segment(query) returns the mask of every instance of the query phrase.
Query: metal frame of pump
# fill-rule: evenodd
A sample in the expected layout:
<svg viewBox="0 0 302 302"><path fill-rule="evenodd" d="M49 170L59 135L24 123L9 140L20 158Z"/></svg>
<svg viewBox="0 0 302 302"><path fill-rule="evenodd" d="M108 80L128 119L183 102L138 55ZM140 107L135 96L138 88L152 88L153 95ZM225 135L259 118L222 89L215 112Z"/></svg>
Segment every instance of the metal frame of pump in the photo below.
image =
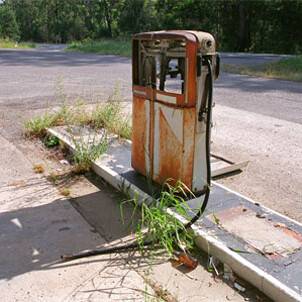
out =
<svg viewBox="0 0 302 302"><path fill-rule="evenodd" d="M210 153L211 124L212 113L213 99L213 78L212 61L211 63L212 56L199 54L197 56L197 76L200 76L203 66L207 68L208 72L206 78L207 102L205 107L204 104L200 104L200 107L198 113L198 117L199 121L205 121L206 125L206 166L207 172L206 171L207 178L206 176L207 185L204 194L202 205L192 218L184 227L186 229L192 225L200 218L206 207L210 196L211 176ZM139 247L138 243L136 242L130 244L117 246L112 248L100 249L96 249L81 253L75 254L68 254L60 257L65 260L70 260L102 254L109 254L115 252L120 252ZM217 60L215 66L216 67L215 74L217 78L219 71L219 56L216 56ZM153 241L146 240L143 244L143 246L149 246Z"/></svg>

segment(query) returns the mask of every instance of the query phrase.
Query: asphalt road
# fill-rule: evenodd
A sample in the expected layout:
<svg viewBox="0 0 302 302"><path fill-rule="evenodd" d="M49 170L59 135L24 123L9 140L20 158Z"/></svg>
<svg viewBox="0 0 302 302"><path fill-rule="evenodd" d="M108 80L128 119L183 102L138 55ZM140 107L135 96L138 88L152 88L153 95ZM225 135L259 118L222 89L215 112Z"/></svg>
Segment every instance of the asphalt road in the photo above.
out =
<svg viewBox="0 0 302 302"><path fill-rule="evenodd" d="M131 101L131 68L130 59L116 56L106 56L91 54L64 53L50 47L45 50L0 50L0 64L1 68L0 77L0 107L17 107L25 109L31 109L45 107L53 102L58 91L56 82L62 82L68 95L84 95L86 100L94 102L106 99L117 83L128 101ZM224 73L220 77L215 84L215 103L220 104L298 123L302 123L302 85L297 83ZM270 55L239 54L237 59L233 53L222 53L222 62L230 63L239 61L245 64L257 64L281 57Z"/></svg>

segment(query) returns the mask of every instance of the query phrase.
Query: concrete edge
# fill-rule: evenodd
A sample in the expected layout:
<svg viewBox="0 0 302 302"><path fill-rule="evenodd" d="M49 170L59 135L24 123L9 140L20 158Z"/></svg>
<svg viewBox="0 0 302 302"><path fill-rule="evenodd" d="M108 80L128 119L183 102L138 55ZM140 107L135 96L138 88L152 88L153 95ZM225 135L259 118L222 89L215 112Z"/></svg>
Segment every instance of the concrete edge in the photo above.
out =
<svg viewBox="0 0 302 302"><path fill-rule="evenodd" d="M223 263L228 264L236 274L252 284L275 301L302 301L302 297L297 293L269 274L265 272L236 253L232 251L215 238L194 226L191 227L197 235L196 242L197 246L203 250L216 257Z"/></svg>
<svg viewBox="0 0 302 302"><path fill-rule="evenodd" d="M72 153L75 153L76 152L74 144L65 136L64 136L58 132L51 128L45 129L48 130L46 131L60 139L62 141L66 144L67 144L69 149L70 149Z"/></svg>
<svg viewBox="0 0 302 302"><path fill-rule="evenodd" d="M213 236L206 233L193 225L191 228L197 234L196 245L206 252L218 258L223 263L227 263L233 270L236 274L252 284L268 296L276 301L284 302L297 301L302 302L302 297L297 293L282 283L278 280L262 270L242 257L237 253L231 250ZM122 190L125 188L139 201L147 200L151 198L150 196L128 181L111 169L96 162L93 162L92 167L95 173L103 178L117 190ZM50 133L56 136L67 144L71 151L75 153L75 149L71 141L53 129L47 129ZM176 217L184 224L188 221L168 208L168 213ZM246 198L242 195L236 192L214 182L217 185L235 194L244 198L253 203L256 203L252 199ZM277 214L287 218L287 217L277 212Z"/></svg>

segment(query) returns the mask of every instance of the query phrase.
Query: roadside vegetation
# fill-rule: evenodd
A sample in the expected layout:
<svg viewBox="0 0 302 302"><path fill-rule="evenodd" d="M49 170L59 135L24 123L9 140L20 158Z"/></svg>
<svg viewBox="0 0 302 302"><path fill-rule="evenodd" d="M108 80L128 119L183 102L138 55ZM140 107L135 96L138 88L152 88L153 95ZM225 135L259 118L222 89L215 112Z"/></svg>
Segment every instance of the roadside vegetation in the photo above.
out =
<svg viewBox="0 0 302 302"><path fill-rule="evenodd" d="M117 38L119 39L104 39L97 41L92 41L74 42L67 46L64 51L68 52L93 53L108 55L117 55L121 56L130 57L131 55L131 44L130 39L123 38L125 39Z"/></svg>
<svg viewBox="0 0 302 302"><path fill-rule="evenodd" d="M0 39L0 48L13 48L26 49L37 48L36 44L32 43L20 42L22 43L15 42L10 40Z"/></svg>
<svg viewBox="0 0 302 302"><path fill-rule="evenodd" d="M76 151L73 157L74 166L73 169L75 173L83 173L89 171L92 162L106 152L108 147L108 136L116 135L122 139L131 139L132 133L130 114L125 114L123 106L123 98L117 85L112 93L104 103L89 105L79 98L75 103L70 103L66 94L62 79L59 75L56 80L56 90L57 98L62 105L53 109L46 109L45 112L27 120L25 125L26 129L26 135L28 136L41 138L44 142L45 146L51 148L60 144L60 141L54 136L49 134L47 130L52 127L59 126L66 126L67 131L71 134L72 140ZM84 135L79 132L80 127L89 131ZM99 130L103 131L101 136Z"/></svg>
<svg viewBox="0 0 302 302"><path fill-rule="evenodd" d="M271 78L291 81L302 82L302 56L298 56L296 57L292 57L280 59L279 61L261 65L259 66L242 65L238 65L222 64L222 71L227 72L245 75L260 76L258 77Z"/></svg>
<svg viewBox="0 0 302 302"><path fill-rule="evenodd" d="M58 80L57 87L58 97L62 104L54 110L46 109L44 113L36 116L28 120L25 125L27 131L27 135L38 137L43 137L47 135L47 129L56 126L70 126L74 125L89 126L95 129L105 129L112 133L116 134L121 138L130 139L132 135L131 120L129 114L125 114L123 108L123 99L117 85L112 93L105 102L95 105L89 105L81 99L77 100L74 104L69 104L67 100L61 80ZM47 144L51 144L54 139L52 136L51 139Z"/></svg>
<svg viewBox="0 0 302 302"><path fill-rule="evenodd" d="M89 171L93 162L107 152L110 136L116 135L121 139L131 139L132 131L130 116L125 115L122 104L123 98L117 85L105 103L94 105L88 105L79 100L74 104L69 104L62 78L58 76L56 80L56 97L62 104L55 110L47 110L43 113L32 118L26 122L27 135L29 136L41 138L47 148L67 148L56 136L48 134L48 127L63 126L69 132L75 152L69 160L72 165L71 174L81 174ZM130 204L134 207L132 217L140 216L136 223L136 237L142 253L144 249L144 242L148 240L151 251L155 250L157 246L163 247L169 255L180 249L190 252L193 246L194 234L190 233L176 217L168 214L168 208L173 207L176 213L188 219L188 210L185 201L194 195L180 182L173 188L166 182L156 194L146 201L137 201L138 195L130 196L128 188L121 188L121 215L123 220L123 206ZM71 190L63 184L60 175L52 171L48 178L56 186L62 183L60 193L66 197L71 194ZM40 164L34 167L36 173L44 173ZM150 188L151 192L155 192L155 188Z"/></svg>

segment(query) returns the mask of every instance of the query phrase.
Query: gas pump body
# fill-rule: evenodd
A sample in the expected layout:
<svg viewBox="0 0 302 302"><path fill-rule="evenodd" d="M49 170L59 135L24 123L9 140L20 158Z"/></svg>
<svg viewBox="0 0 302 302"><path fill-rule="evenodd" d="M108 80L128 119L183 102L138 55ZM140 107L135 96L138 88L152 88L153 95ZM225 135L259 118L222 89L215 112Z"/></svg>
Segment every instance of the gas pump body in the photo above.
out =
<svg viewBox="0 0 302 302"><path fill-rule="evenodd" d="M207 185L207 171L205 151L206 127L209 75L207 67L202 64L202 57L207 58L212 63L214 79L218 77L217 53L215 51L215 42L213 37L210 33L191 31L161 31L136 34L132 40L133 107L133 113L132 128L133 126L131 164L136 171L159 183L168 182L174 186L179 180L193 192L201 192L205 190Z"/></svg>

